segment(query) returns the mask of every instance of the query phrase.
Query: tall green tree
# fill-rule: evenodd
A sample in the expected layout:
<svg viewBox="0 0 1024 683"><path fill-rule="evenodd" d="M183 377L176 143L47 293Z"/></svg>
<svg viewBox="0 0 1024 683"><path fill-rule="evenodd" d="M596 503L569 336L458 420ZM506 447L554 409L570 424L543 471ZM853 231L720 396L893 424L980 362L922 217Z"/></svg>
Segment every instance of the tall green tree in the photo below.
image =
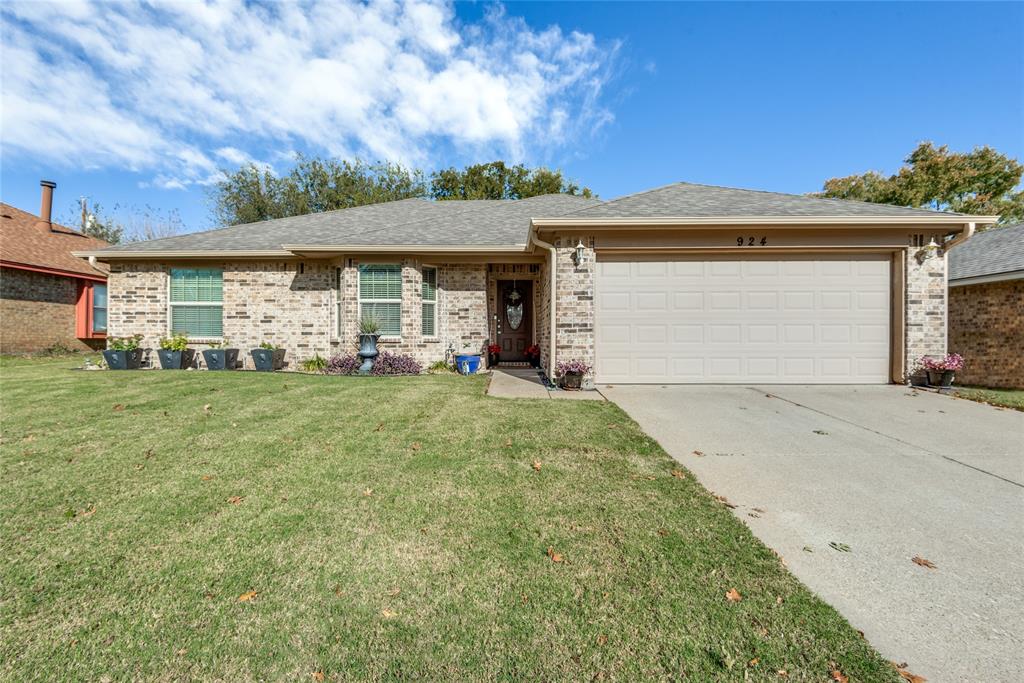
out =
<svg viewBox="0 0 1024 683"><path fill-rule="evenodd" d="M564 178L562 172L541 167L530 169L521 164L510 166L499 160L492 162L468 166L461 170L452 167L434 172L431 176L431 195L438 200L497 199L521 199L538 195L559 193L589 197L593 196L591 190Z"/></svg>
<svg viewBox="0 0 1024 683"><path fill-rule="evenodd" d="M427 183L422 171L387 162L369 163L358 160L354 161L300 157L287 175L277 176L270 169L260 168L253 164L246 165L233 172L225 172L225 177L213 187L211 197L215 219L222 225L231 225L339 209L428 195Z"/></svg>
<svg viewBox="0 0 1024 683"><path fill-rule="evenodd" d="M824 183L823 191L812 196L845 199L974 214L999 215L1001 226L1024 221L1024 190L1018 189L1024 172L1024 165L987 146L977 148L967 153L950 152L947 146L936 147L932 142L923 142L905 160L905 165L895 174L888 177L873 171L862 174L830 179Z"/></svg>

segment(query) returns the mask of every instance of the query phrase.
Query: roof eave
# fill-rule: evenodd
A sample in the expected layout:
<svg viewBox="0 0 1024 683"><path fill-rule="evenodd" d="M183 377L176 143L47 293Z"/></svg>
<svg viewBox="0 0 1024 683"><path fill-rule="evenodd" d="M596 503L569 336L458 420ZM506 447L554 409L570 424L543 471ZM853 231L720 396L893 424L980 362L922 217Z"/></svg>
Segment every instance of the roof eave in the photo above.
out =
<svg viewBox="0 0 1024 683"><path fill-rule="evenodd" d="M887 227L895 225L944 225L961 226L967 223L984 224L994 224L999 220L998 216L939 215L847 216L688 216L666 217L609 217L595 218L573 217L539 218L532 219L531 225L534 229L581 228L608 229L625 227L670 228L695 226L704 227L747 225L797 225L820 226L825 225L875 227Z"/></svg>
<svg viewBox="0 0 1024 683"><path fill-rule="evenodd" d="M1017 270L955 278L951 277L948 283L950 287L955 287L1018 280L1024 279L1024 269Z"/></svg>
<svg viewBox="0 0 1024 683"><path fill-rule="evenodd" d="M288 244L277 250L166 250L162 251L142 250L137 251L123 250L76 251L71 254L80 258L94 257L100 261L123 260L196 259L287 258L306 256L316 256L325 257L335 254L366 253L404 253L427 254L452 253L465 254L510 253L524 253L527 249L527 244L495 245L364 245L357 244L325 245L321 244L313 245Z"/></svg>
<svg viewBox="0 0 1024 683"><path fill-rule="evenodd" d="M89 258L94 257L100 261L123 260L145 260L175 258L204 259L245 258L263 258L286 257L295 256L291 252L284 250L170 250L161 251L143 250L138 251L120 250L100 250L96 251L72 251L72 255L81 258Z"/></svg>

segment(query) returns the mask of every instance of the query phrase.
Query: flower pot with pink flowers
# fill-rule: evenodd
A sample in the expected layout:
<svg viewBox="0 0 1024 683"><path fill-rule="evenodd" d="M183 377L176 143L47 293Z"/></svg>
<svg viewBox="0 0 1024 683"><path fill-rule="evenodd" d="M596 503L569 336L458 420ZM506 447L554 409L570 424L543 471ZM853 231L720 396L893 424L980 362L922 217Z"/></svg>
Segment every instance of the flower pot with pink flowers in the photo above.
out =
<svg viewBox="0 0 1024 683"><path fill-rule="evenodd" d="M573 359L573 360L558 362L556 366L556 375L558 376L561 387L566 390L581 390L583 377L590 372L591 367L582 361Z"/></svg>
<svg viewBox="0 0 1024 683"><path fill-rule="evenodd" d="M954 381L955 373L963 369L964 359L960 354L952 353L942 357L926 356L921 359L921 367L926 371L929 385L942 388L949 388Z"/></svg>

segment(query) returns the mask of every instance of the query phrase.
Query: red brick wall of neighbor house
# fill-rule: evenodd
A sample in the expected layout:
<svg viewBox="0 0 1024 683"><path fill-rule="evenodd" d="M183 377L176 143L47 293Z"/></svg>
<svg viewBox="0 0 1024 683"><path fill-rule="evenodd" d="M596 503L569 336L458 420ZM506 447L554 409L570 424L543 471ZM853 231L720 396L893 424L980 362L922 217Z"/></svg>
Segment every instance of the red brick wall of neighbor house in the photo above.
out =
<svg viewBox="0 0 1024 683"><path fill-rule="evenodd" d="M74 350L89 350L90 346L76 338L75 315L78 281L74 278L58 276L10 268L1 268L0 273L0 352L13 353L41 351L59 344Z"/></svg>
<svg viewBox="0 0 1024 683"><path fill-rule="evenodd" d="M955 287L949 289L949 350L964 355L966 367L956 377L958 384L969 384L1000 388L1024 388L1024 279Z"/></svg>

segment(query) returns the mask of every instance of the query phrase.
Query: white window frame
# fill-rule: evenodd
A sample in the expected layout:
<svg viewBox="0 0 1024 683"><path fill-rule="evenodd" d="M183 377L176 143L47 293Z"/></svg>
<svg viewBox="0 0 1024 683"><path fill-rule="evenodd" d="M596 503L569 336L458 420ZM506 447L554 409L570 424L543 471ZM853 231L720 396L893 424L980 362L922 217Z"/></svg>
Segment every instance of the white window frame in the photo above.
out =
<svg viewBox="0 0 1024 683"><path fill-rule="evenodd" d="M357 279L358 321L362 320L364 303L372 304L379 303L392 304L397 303L399 306L399 334L395 335L381 335L380 339L387 341L401 341L402 337L401 333L403 317L404 272L404 267L401 263L389 262L373 262L371 263L360 263L357 267ZM361 285L362 271L359 266L396 266L399 268L400 286L400 296L396 299L379 299L375 298L367 299L363 298L361 292Z"/></svg>
<svg viewBox="0 0 1024 683"><path fill-rule="evenodd" d="M335 273L337 280L334 289L334 314L335 318L333 328L333 338L340 341L344 336L344 332L342 328L343 322L342 307L343 301L342 296L342 292L344 273L344 266L335 266Z"/></svg>
<svg viewBox="0 0 1024 683"><path fill-rule="evenodd" d="M173 268L167 269L167 283L166 287L167 303L167 321L166 328L168 337L173 336L173 314L174 306L185 306L189 307L204 306L218 306L222 307L222 333L223 331L223 304L224 302L222 290L222 298L220 302L172 302L172 297L171 293L173 276L172 275ZM220 336L205 336L199 337L187 336L188 340L193 342L200 343L213 342L218 343L224 340L223 334ZM222 275L222 287L223 285L223 269L221 269Z"/></svg>
<svg viewBox="0 0 1024 683"><path fill-rule="evenodd" d="M433 265L423 264L421 267L421 285L420 289L421 299L421 303L420 310L422 315L423 304L429 301L422 299L422 285L423 271L429 269L434 270L434 298L432 302L433 306L433 335L422 334L423 324L422 318L420 330L422 338L426 340L437 340L439 337L438 322L439 290L439 268Z"/></svg>

